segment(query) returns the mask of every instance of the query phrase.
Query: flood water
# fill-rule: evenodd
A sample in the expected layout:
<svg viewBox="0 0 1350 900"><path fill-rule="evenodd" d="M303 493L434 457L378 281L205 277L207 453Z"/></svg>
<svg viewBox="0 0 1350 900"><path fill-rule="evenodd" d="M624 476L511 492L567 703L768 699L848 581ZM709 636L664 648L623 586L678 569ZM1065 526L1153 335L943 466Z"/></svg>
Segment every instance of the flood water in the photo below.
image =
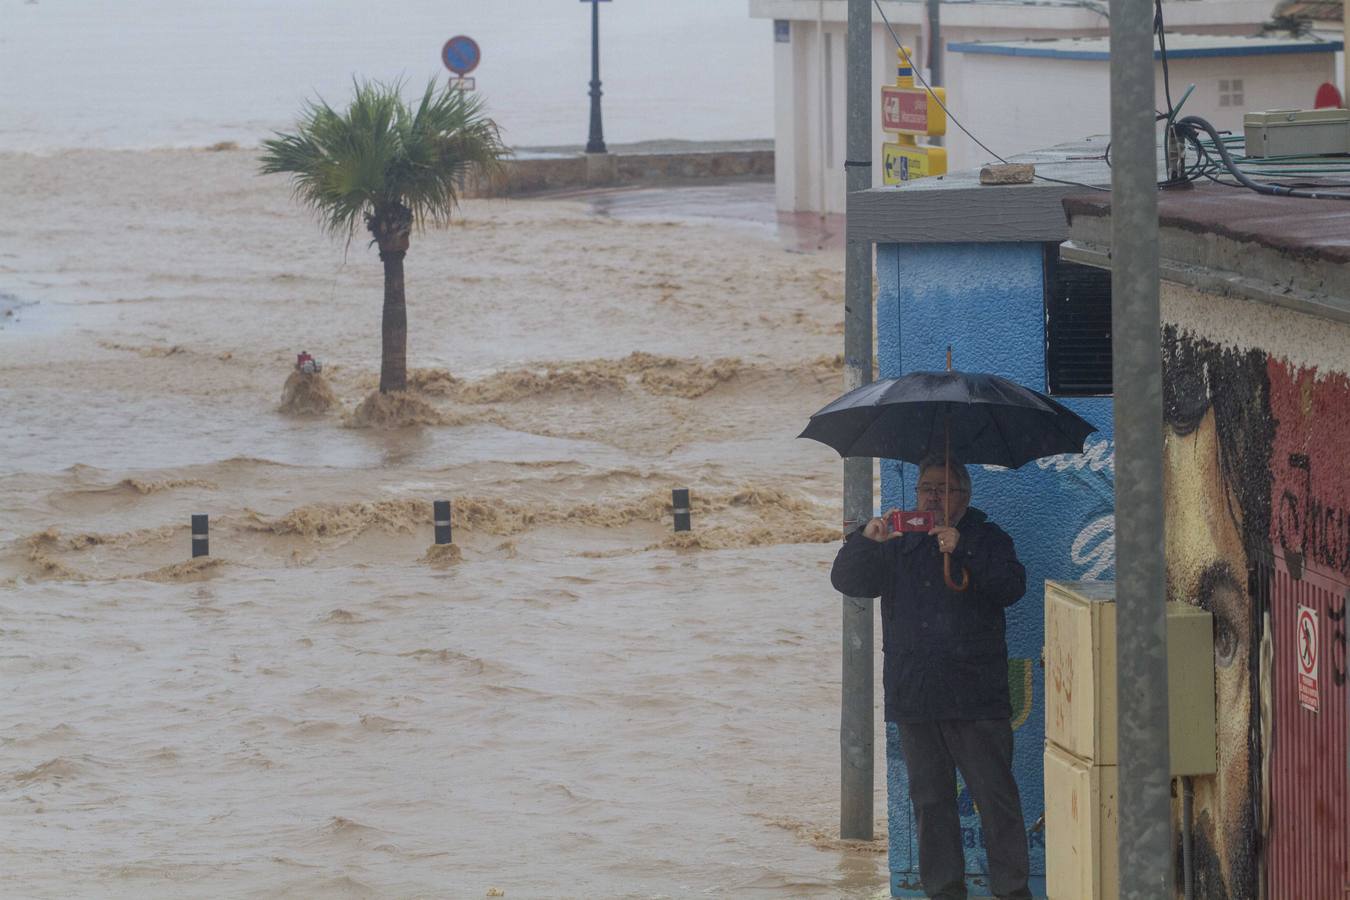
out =
<svg viewBox="0 0 1350 900"><path fill-rule="evenodd" d="M452 228L415 235L406 263L412 393L374 427L358 408L377 386L382 270L372 249L325 238L279 179L258 177L250 151L74 151L0 156L0 532L0 895L33 897L485 897L494 887L510 897L872 897L886 888L885 838L862 846L838 841L839 600L826 580L840 521L840 465L827 448L794 439L809 414L842 390L841 254L787 249L774 230L769 184L730 190L727 209L695 192L466 203ZM301 349L320 358L332 406L303 416L281 396ZM455 551L432 548L432 499L452 500ZM671 532L671 488L692 490L694 531ZM210 515L210 557L190 561L189 516ZM882 767L877 765L877 835L885 835Z"/></svg>

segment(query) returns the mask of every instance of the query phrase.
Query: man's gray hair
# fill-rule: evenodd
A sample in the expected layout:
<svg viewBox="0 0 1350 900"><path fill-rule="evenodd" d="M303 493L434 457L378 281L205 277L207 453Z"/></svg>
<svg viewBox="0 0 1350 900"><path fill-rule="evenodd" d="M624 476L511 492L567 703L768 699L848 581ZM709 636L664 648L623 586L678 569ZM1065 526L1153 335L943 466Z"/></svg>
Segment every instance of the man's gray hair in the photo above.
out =
<svg viewBox="0 0 1350 900"><path fill-rule="evenodd" d="M919 480L929 468L946 469L950 474L948 479L954 479L953 486L964 489L968 494L971 490L971 477L965 465L955 460L948 461L942 454L930 454L919 465Z"/></svg>

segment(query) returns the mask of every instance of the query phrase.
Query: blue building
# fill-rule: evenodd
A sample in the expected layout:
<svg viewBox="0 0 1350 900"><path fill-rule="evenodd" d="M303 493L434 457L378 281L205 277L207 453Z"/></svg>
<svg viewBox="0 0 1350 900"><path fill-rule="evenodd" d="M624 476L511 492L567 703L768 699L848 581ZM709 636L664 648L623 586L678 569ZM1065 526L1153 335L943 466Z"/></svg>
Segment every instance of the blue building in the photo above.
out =
<svg viewBox="0 0 1350 900"><path fill-rule="evenodd" d="M1086 454L1039 460L1014 471L972 465L973 501L1011 534L1029 575L1027 595L1008 612L1008 638L1015 735L1015 765L1030 843L1034 892L1044 896L1046 867L1043 819L1044 672L1041 662L1044 580L1113 580L1115 576L1109 274L1060 259L1060 244L1068 237L1062 198L1085 187L1040 180L1024 185L981 185L976 171L851 195L847 237L875 244L877 283L877 347L880 378L944 368L949 344L955 369L995 373L1054 396L1099 428L1088 440ZM888 723L886 741L891 894L920 897L917 842L906 773L894 725ZM1052 178L1098 186L1110 184L1103 139L1018 157ZM987 870L978 817L963 784L960 796L970 895L988 895ZM917 472L912 464L882 462L881 507L913 508Z"/></svg>

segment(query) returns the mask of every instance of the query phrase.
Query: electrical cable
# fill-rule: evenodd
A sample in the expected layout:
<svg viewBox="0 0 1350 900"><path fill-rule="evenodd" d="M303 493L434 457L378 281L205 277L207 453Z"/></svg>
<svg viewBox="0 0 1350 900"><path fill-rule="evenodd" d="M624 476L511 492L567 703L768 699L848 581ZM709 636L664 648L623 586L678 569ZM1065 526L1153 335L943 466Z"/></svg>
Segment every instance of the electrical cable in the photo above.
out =
<svg viewBox="0 0 1350 900"><path fill-rule="evenodd" d="M1171 100L1168 64L1166 53L1164 25L1162 7L1162 0L1155 0L1155 9L1154 30L1158 39L1163 71L1164 90L1167 103L1167 115L1169 122L1174 117L1175 111Z"/></svg>
<svg viewBox="0 0 1350 900"><path fill-rule="evenodd" d="M919 72L917 67L894 31L882 8L879 0L874 0L874 4L894 42L904 57L914 76L923 86L931 97L952 121L959 128L979 146L1001 163L1007 164L1007 160L1002 157L987 146L968 130L935 93L932 88Z"/></svg>
<svg viewBox="0 0 1350 900"><path fill-rule="evenodd" d="M1155 0L1154 28L1158 41L1162 66L1167 113L1155 110L1155 121L1166 121L1165 134L1181 140L1180 165L1183 175L1159 183L1159 187L1177 186L1205 179L1224 186L1245 188L1261 194L1309 199L1350 200L1350 193L1295 188L1261 183L1253 180L1239 168L1226 147L1227 142L1240 140L1235 136L1225 137L1207 121L1197 116L1175 117L1196 86L1190 85L1176 105L1171 102L1170 77L1165 41L1165 31L1161 0ZM1001 163L1007 164L1007 160L992 150L961 123L922 76L896 34L878 0L874 4L886 28L917 80L953 123L977 145ZM1034 177L1040 180L1110 193L1110 188L1073 181L1052 178L1037 173ZM1334 163L1322 170L1291 170L1282 174L1331 174L1336 171ZM1208 136L1220 160L1215 160L1199 134L1202 130ZM1195 161L1188 166L1186 162L1186 146L1194 147ZM1102 158L1110 169L1111 142L1107 143ZM1238 184L1221 180L1224 175L1232 176ZM1295 158L1288 158L1288 163L1296 162Z"/></svg>
<svg viewBox="0 0 1350 900"><path fill-rule="evenodd" d="M1166 104L1166 124L1164 128L1164 142L1167 166L1167 177L1158 187L1172 187L1190 183L1194 180L1191 174L1185 167L1185 143L1175 128L1174 121L1180 105L1174 106L1170 95L1170 74L1165 41L1165 27L1161 0L1155 0L1155 14L1153 27L1158 43L1163 72L1163 81ZM1173 162L1173 150L1174 142L1180 142L1175 169ZM1182 97L1182 105L1194 88L1193 84Z"/></svg>
<svg viewBox="0 0 1350 900"><path fill-rule="evenodd" d="M1207 121L1197 116L1188 116L1176 121L1175 126L1190 132L1186 137L1197 146L1201 146L1195 131L1197 129L1205 131L1214 143L1215 148L1228 172L1241 186L1258 193L1274 196L1285 196L1308 199L1327 199L1350 200L1350 193L1344 193L1306 190L1256 182L1247 176L1235 163L1216 129ZM1221 184L1225 184L1213 176L1209 179ZM1208 152L1202 148L1202 152Z"/></svg>
<svg viewBox="0 0 1350 900"><path fill-rule="evenodd" d="M966 128L937 95L921 74L896 34L882 8L879 0L874 0L874 4L896 46L904 57L914 76L925 89L927 93L937 104L958 128L980 147L1000 162L1006 165L1008 161L988 147ZM1035 178L1049 182L1075 186L1097 191L1110 192L1109 188L1073 181L1052 178L1034 173Z"/></svg>

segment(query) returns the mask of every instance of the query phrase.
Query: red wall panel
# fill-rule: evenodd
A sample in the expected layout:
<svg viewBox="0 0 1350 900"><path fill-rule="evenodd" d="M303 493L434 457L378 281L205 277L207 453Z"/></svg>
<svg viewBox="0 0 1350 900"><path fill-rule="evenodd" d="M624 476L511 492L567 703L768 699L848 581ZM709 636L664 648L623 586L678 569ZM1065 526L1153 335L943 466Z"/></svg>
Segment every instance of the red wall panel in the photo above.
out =
<svg viewBox="0 0 1350 900"><path fill-rule="evenodd" d="M1274 720L1270 749L1270 828L1266 858L1270 900L1316 900L1345 897L1350 880L1350 787L1347 782L1348 757L1345 616L1347 587L1340 575L1329 568L1291 558L1278 551L1267 569L1273 637L1272 703ZM1318 712L1312 712L1299 704L1298 609L1301 605L1316 610L1318 661Z"/></svg>

